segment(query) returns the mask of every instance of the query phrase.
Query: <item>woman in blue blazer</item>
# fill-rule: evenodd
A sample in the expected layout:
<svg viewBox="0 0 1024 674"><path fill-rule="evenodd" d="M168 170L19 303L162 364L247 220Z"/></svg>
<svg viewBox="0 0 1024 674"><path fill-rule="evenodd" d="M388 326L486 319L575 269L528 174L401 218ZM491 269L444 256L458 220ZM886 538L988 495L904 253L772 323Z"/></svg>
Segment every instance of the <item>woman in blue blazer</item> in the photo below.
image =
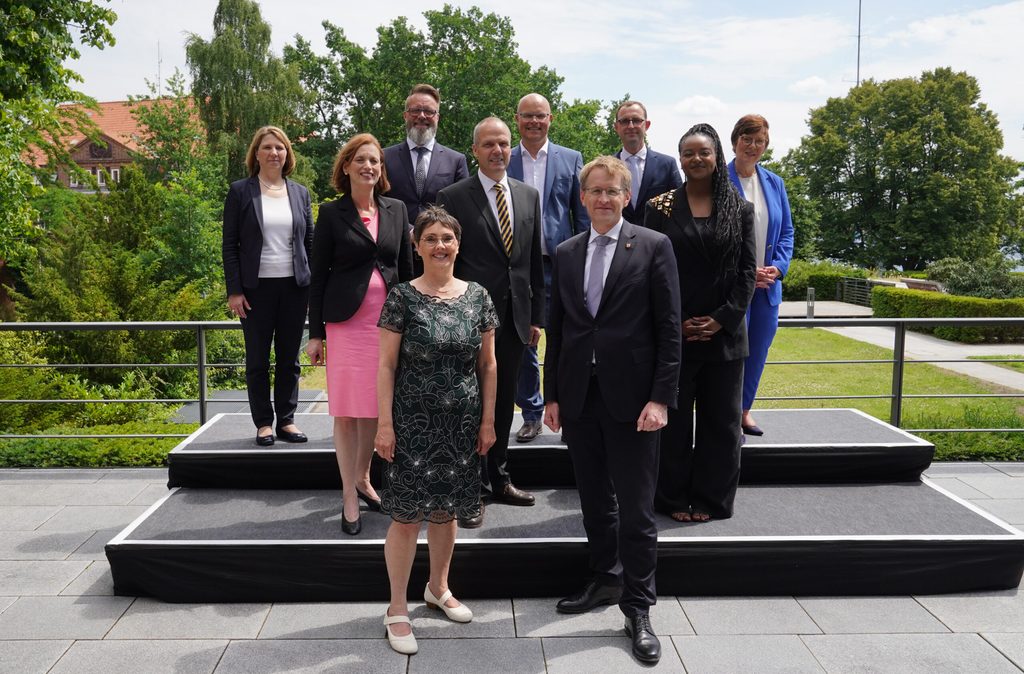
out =
<svg viewBox="0 0 1024 674"><path fill-rule="evenodd" d="M313 238L313 226L310 196L305 187L286 178L296 166L290 140L280 128L264 125L255 134L245 157L250 177L231 183L224 206L222 252L229 311L241 319L245 345L245 369L250 411L257 430L256 443L261 446L273 446L275 413L277 437L287 442L306 442L307 438L293 423L297 407L300 371L298 356L305 322L310 280L309 256ZM275 350L274 403L271 407L269 355L272 342Z"/></svg>
<svg viewBox="0 0 1024 674"><path fill-rule="evenodd" d="M749 354L745 361L742 400L743 415L741 425L744 434L759 436L763 433L750 414L769 349L778 326L778 308L782 298L782 279L787 272L793 252L793 228L788 198L783 180L777 175L757 164L769 144L769 124L763 116L752 114L740 118L734 127L731 138L735 159L728 166L730 178L744 197L754 205L755 218L754 227L757 246L757 267L756 288L747 313Z"/></svg>

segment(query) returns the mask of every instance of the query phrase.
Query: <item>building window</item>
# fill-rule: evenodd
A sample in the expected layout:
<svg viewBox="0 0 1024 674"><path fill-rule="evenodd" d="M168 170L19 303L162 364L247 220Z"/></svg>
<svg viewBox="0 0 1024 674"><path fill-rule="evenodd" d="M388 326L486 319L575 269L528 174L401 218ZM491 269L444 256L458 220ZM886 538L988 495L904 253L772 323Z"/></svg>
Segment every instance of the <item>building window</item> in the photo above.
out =
<svg viewBox="0 0 1024 674"><path fill-rule="evenodd" d="M112 168L110 172L111 181L117 183L120 181L120 168Z"/></svg>
<svg viewBox="0 0 1024 674"><path fill-rule="evenodd" d="M106 183L105 179L106 173L105 169L100 168L96 168L95 173L96 177L98 186L104 186Z"/></svg>
<svg viewBox="0 0 1024 674"><path fill-rule="evenodd" d="M109 145L105 146L95 143L91 143L89 149L89 154L90 158L97 159L112 158L112 149Z"/></svg>
<svg viewBox="0 0 1024 674"><path fill-rule="evenodd" d="M78 177L76 173L71 173L68 175L69 183L69 187L75 188L79 186L79 182Z"/></svg>

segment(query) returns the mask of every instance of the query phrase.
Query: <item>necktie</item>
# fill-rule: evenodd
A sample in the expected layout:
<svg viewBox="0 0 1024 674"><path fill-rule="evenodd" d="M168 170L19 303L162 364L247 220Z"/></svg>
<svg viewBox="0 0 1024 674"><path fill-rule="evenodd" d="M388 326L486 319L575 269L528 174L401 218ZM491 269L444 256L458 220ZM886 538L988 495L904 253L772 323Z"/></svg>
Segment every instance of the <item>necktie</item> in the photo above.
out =
<svg viewBox="0 0 1024 674"><path fill-rule="evenodd" d="M418 156L415 169L415 184L417 196L421 196L425 185L426 177L426 165L425 156L428 151L427 147L419 146L414 149Z"/></svg>
<svg viewBox="0 0 1024 674"><path fill-rule="evenodd" d="M507 255L511 256L512 246L512 227L507 204L502 184L496 183L494 187L496 194L496 204L498 213L499 227L502 241Z"/></svg>
<svg viewBox="0 0 1024 674"><path fill-rule="evenodd" d="M595 238L593 243L596 247L593 252L586 289L586 303L588 310L592 316L596 316L601 300L605 280L604 273L604 262L608 249L608 245L612 243L611 237L602 235Z"/></svg>
<svg viewBox="0 0 1024 674"><path fill-rule="evenodd" d="M632 185L631 205L635 208L636 206L642 178L640 171L640 158L636 155L631 155L628 159L628 167L631 173Z"/></svg>

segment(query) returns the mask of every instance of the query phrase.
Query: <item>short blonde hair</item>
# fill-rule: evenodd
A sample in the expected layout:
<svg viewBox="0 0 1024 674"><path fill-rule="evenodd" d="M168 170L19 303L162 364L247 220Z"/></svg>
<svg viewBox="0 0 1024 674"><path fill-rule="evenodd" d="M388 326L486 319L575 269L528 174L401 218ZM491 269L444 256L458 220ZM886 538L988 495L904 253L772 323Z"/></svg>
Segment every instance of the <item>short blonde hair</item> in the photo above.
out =
<svg viewBox="0 0 1024 674"><path fill-rule="evenodd" d="M601 168L608 172L611 176L619 178L624 191L631 192L631 174L626 164L615 156L605 156L599 156L586 164L581 171L580 176L581 187L585 190L589 175L594 169Z"/></svg>
<svg viewBox="0 0 1024 674"><path fill-rule="evenodd" d="M282 168L282 177L286 177L293 172L295 165L294 153L290 141L284 131L278 127L267 125L258 129L254 135L247 152L245 162L251 178L259 174L259 166L256 156L262 140L267 134L272 135L285 146L287 153L286 159Z"/></svg>

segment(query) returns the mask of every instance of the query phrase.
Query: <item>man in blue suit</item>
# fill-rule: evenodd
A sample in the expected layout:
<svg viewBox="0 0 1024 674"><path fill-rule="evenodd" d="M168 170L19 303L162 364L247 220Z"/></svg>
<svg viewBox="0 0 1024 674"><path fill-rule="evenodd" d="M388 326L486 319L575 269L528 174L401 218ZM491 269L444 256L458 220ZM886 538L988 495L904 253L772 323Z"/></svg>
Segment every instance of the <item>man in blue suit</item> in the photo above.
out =
<svg viewBox="0 0 1024 674"><path fill-rule="evenodd" d="M441 145L435 139L440 112L440 98L438 90L429 84L417 84L412 89L406 100L404 115L407 133L404 141L384 149L384 162L391 188L387 196L399 199L406 204L410 225L414 222L422 206L437 202L437 192L469 176L466 155ZM414 260L418 274L422 269L422 263L416 254Z"/></svg>
<svg viewBox="0 0 1024 674"><path fill-rule="evenodd" d="M532 92L521 98L517 107L516 120L521 142L512 151L507 171L509 176L533 187L540 193L543 230L541 236L546 299L550 301L551 268L555 250L560 243L589 228L590 220L581 202L579 175L583 165L581 152L551 143L548 139L548 132L552 119L550 104L544 96ZM540 389L539 364L536 347L526 346L519 372L516 404L522 409L524 421L516 436L518 442L530 442L541 432L544 401Z"/></svg>
<svg viewBox="0 0 1024 674"><path fill-rule="evenodd" d="M682 183L679 169L675 158L652 150L645 145L646 133L651 124L645 106L638 101L628 100L621 103L616 113L614 128L624 146L616 156L624 162L630 170L634 190L630 202L624 206L623 217L627 222L642 223L644 215L644 206L648 200L681 187Z"/></svg>

